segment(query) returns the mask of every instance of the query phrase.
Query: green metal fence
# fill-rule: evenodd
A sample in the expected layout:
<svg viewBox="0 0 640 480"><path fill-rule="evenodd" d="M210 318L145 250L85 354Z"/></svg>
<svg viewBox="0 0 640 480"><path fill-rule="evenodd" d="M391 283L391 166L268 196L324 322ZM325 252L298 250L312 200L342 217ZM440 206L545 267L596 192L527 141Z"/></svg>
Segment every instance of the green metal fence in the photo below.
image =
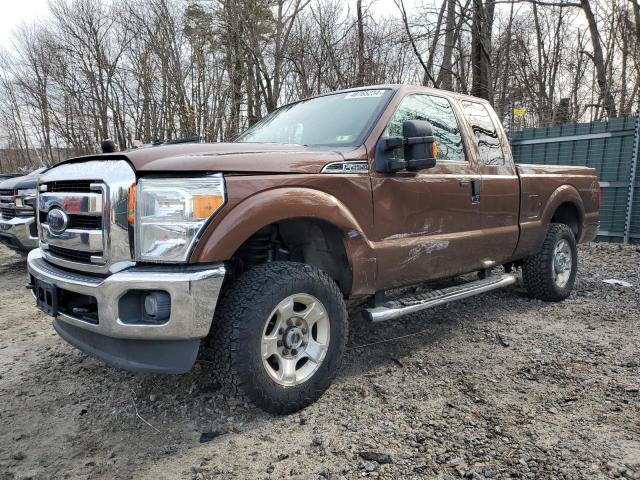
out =
<svg viewBox="0 0 640 480"><path fill-rule="evenodd" d="M640 119L637 115L631 117L617 118L602 122L568 124L552 127L527 129L509 134L515 162L520 163L556 165L579 165L593 167L598 171L602 189L601 224L599 239L617 242L640 242L640 168L638 164L640 145Z"/></svg>

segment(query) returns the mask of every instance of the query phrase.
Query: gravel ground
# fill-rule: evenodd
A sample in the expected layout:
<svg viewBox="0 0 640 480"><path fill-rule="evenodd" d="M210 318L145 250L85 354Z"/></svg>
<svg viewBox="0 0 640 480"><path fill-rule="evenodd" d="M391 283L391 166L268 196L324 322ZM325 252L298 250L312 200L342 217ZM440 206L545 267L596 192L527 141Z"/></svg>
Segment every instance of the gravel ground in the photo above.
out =
<svg viewBox="0 0 640 480"><path fill-rule="evenodd" d="M572 298L558 305L529 300L518 286L417 314L400 321L370 326L354 313L349 348L337 381L319 402L299 413L277 418L232 399L224 399L203 358L189 374L178 376L134 374L107 367L70 347L54 334L49 318L38 312L25 288L25 260L0 246L0 479L47 478L259 479L422 478L532 478L541 479L640 478L640 249L595 243L580 247L580 273ZM631 282L631 288L605 284L607 277Z"/></svg>

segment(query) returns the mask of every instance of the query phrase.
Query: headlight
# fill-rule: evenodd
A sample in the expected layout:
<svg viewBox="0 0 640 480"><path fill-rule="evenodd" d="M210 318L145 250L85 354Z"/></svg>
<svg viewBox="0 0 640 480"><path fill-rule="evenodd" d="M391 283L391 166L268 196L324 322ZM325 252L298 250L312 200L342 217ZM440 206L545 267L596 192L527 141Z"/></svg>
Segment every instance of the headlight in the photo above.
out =
<svg viewBox="0 0 640 480"><path fill-rule="evenodd" d="M17 207L21 207L25 206L25 205L24 201L26 197L36 196L37 191L34 187L34 189L18 189L17 194L15 198L15 204Z"/></svg>
<svg viewBox="0 0 640 480"><path fill-rule="evenodd" d="M206 222L225 202L224 182L221 173L200 178L165 179L161 178L143 178L139 180L137 189L135 218L136 230L136 259L140 261L163 262L186 262L191 249Z"/></svg>

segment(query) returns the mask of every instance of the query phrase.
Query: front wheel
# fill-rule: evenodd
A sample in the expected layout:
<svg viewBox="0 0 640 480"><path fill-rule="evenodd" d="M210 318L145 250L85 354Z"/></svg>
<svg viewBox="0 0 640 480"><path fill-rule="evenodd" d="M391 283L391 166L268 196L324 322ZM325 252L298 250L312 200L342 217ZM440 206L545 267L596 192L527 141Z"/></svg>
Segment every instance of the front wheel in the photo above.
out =
<svg viewBox="0 0 640 480"><path fill-rule="evenodd" d="M550 226L540 252L526 259L523 265L523 283L530 296L546 301L556 302L566 299L572 291L576 276L578 263L576 239L568 225L554 223Z"/></svg>
<svg viewBox="0 0 640 480"><path fill-rule="evenodd" d="M216 311L211 338L213 354L220 374L220 381L235 393L247 397L259 407L270 413L283 414L294 412L316 401L331 383L336 374L344 352L347 335L347 314L342 295L335 282L322 271L304 264L289 262L272 262L260 265L242 275L225 293Z"/></svg>

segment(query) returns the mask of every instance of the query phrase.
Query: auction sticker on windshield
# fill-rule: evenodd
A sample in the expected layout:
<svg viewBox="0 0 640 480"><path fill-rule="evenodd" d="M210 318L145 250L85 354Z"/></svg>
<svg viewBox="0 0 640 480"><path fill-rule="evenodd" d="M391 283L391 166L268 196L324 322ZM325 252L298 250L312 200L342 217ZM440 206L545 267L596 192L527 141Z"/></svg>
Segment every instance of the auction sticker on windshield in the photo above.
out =
<svg viewBox="0 0 640 480"><path fill-rule="evenodd" d="M344 99L364 98L379 97L383 96L386 90L363 90L351 92L345 95Z"/></svg>

